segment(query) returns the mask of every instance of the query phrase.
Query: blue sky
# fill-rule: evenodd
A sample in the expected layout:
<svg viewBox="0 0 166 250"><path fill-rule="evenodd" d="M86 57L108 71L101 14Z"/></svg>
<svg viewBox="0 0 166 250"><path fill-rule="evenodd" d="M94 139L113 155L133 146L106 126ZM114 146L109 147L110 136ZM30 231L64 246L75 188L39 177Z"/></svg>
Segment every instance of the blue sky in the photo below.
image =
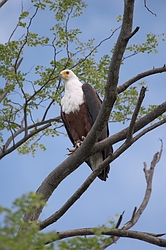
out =
<svg viewBox="0 0 166 250"><path fill-rule="evenodd" d="M84 227L94 227L105 224L108 225L108 221L116 214L121 214L125 209L125 212L122 224L126 223L130 218L135 206L139 207L143 197L146 186L143 170L143 162L145 161L149 165L153 156L160 148L160 144L159 137L163 140L165 149L166 140L165 125L146 135L137 142L122 155L112 163L108 180L104 183L97 178L89 189L69 210L57 223L49 227L49 230L65 230ZM60 163L66 158L66 148L71 147L71 143L67 137L61 135L58 137L50 137L43 140L47 148L46 153L38 150L35 157L29 155L21 156L15 151L1 160L0 189L1 187L0 200L1 205L10 207L13 200L30 191L35 191L40 185L46 176ZM119 26L116 21L116 16L122 14L123 9L123 5L121 0L114 1L102 0L90 1L89 6L85 9L82 17L77 18L77 22L71 21L71 27L79 27L82 31L82 38L86 40L95 36L96 44L101 40L110 35L111 30ZM157 233L162 233L166 231L164 216L166 208L165 189L166 191L166 152L164 148L162 157L155 170L152 195L149 204L137 224L133 228L134 230L147 231ZM166 4L165 0L159 0L157 1L147 1L148 7L158 15L156 17L150 13L144 8L143 1L136 1L133 29L138 25L141 29L133 38L131 43L139 44L144 41L147 33L153 33L160 34L166 31ZM60 208L63 204L83 182L92 171L84 164L64 180L59 186L50 199L40 219L43 220ZM153 53L149 55L143 54L127 59L121 68L119 82L121 84L130 78L139 73L155 67L161 67L166 63L165 42L160 42L157 54ZM21 7L21 1L17 0L13 2L8 2L0 11L1 17L0 28L1 32L0 43L4 43L8 38L16 23ZM165 85L166 76L165 73L154 76L148 77L144 80L148 86L149 90L144 101L144 105L162 103L165 99L166 88ZM136 240L125 239L121 239L108 249L118 250L123 249L139 249L143 246L146 250L159 248ZM26 71L41 61L44 65L48 65L51 58L51 52L46 54L43 49L43 53L33 54L27 54L22 66ZM47 32L47 28L53 20L48 11L45 15L41 14L35 24L41 34ZM97 55L97 60L104 54L110 51L115 41L116 35L115 37L101 46ZM120 124L112 123L110 129L112 134L116 133L120 129L126 127ZM51 118L59 115L59 106L55 105L50 114ZM29 1L24 1L24 8L29 7ZM4 86L5 82L1 78L0 83L0 87ZM113 147L117 148L118 144Z"/></svg>

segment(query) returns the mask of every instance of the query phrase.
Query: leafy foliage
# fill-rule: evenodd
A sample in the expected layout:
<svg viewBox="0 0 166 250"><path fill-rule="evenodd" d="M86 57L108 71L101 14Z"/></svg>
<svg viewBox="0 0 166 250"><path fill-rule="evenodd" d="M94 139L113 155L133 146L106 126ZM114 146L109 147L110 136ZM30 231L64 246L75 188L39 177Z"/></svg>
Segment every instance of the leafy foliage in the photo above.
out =
<svg viewBox="0 0 166 250"><path fill-rule="evenodd" d="M101 244L104 243L110 244L111 242L110 238L108 238L102 235L97 235L99 236L89 237L75 237L71 239L66 242L67 241L62 241L59 245L60 250L78 249L83 250L94 248L96 250L100 250L101 248Z"/></svg>
<svg viewBox="0 0 166 250"><path fill-rule="evenodd" d="M0 235L1 249L19 250L26 249L24 250L35 249L54 249L53 244L48 245L50 246L45 246L45 244L51 237L55 238L55 234L47 233L44 234L39 232L38 226L35 222L29 221L31 222L26 222L22 220L23 217L26 212L33 211L33 206L40 207L43 203L41 197L34 194L33 192L28 195L23 195L20 199L16 199L13 203L12 209L0 207L1 222L0 227ZM28 208L30 201L32 206Z"/></svg>
<svg viewBox="0 0 166 250"><path fill-rule="evenodd" d="M70 239L63 241L60 242L59 245L60 250L75 249L81 249L79 250L89 249L93 248L99 250L101 249L101 244L111 244L112 241L111 238L104 235L103 236L103 232L107 232L111 228L115 228L116 222L119 215L115 215L109 222L108 228L104 225L98 227L94 229L93 230L94 236L80 237L74 237L71 239Z"/></svg>
<svg viewBox="0 0 166 250"><path fill-rule="evenodd" d="M24 215L29 212L33 212L34 207L39 207L45 205L41 195L37 195L31 192L27 195L24 195L20 198L14 201L11 209L0 206L0 221L1 219L0 228L0 240L2 249L19 250L26 249L24 250L35 249L54 249L54 244L50 242L58 241L58 233L56 236L56 232L42 233L39 230L39 224L34 221L25 222L23 219ZM100 249L101 243L111 243L111 239L106 236L102 235L102 232L106 232L108 229L104 225L94 229L94 236L88 237L74 237L66 241L61 241L58 243L58 247L60 250L75 249L88 249L95 246L95 249ZM117 218L116 217L109 221L109 227L114 228L115 226L115 222Z"/></svg>
<svg viewBox="0 0 166 250"><path fill-rule="evenodd" d="M158 52L157 48L159 44L159 40L161 37L162 41L164 41L164 37L163 39L164 34L158 35L158 36L154 34L150 33L151 34L146 34L146 41L141 44L136 44L128 46L126 49L127 50L133 53L134 54L141 53L139 52L144 53L144 52L148 53L148 54L153 52L156 53Z"/></svg>

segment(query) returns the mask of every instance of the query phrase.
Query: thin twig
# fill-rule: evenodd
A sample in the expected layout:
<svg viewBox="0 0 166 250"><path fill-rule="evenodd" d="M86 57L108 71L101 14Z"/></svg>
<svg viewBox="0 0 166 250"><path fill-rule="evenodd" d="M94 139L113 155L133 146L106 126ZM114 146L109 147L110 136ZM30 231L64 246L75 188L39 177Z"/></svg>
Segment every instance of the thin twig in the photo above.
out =
<svg viewBox="0 0 166 250"><path fill-rule="evenodd" d="M121 26L119 26L119 27L112 31L111 35L99 42L99 44L94 47L85 57L77 62L71 69L72 69L78 65L79 64L83 63L96 49L101 46L101 44L110 39L111 37L112 39L112 37L115 33L115 32L121 28Z"/></svg>
<svg viewBox="0 0 166 250"><path fill-rule="evenodd" d="M155 16L157 16L157 14L153 12L147 7L146 0L144 0L144 5L145 7L148 11L149 12Z"/></svg>
<svg viewBox="0 0 166 250"><path fill-rule="evenodd" d="M10 85L10 81L8 80L7 79L5 86L4 91L2 95L0 95L0 102L2 102L2 100L6 97L7 93L7 90L6 92L5 88ZM17 71L17 69L18 69L23 60L23 58L20 58L15 66ZM14 65L11 69L11 72L14 72L15 70Z"/></svg>
<svg viewBox="0 0 166 250"><path fill-rule="evenodd" d="M121 224L123 217L125 211L123 211L118 220L116 224L115 228L119 228L120 224Z"/></svg>
<svg viewBox="0 0 166 250"><path fill-rule="evenodd" d="M70 16L72 13L74 6L72 6L69 12L68 14L67 12L67 16L65 26L65 33L67 42L66 43L66 49L68 60L70 60L69 44L68 29L68 25L70 17Z"/></svg>
<svg viewBox="0 0 166 250"><path fill-rule="evenodd" d="M54 103L54 99L52 99L52 100L46 109L43 116L42 121L44 121L49 110L52 104Z"/></svg>

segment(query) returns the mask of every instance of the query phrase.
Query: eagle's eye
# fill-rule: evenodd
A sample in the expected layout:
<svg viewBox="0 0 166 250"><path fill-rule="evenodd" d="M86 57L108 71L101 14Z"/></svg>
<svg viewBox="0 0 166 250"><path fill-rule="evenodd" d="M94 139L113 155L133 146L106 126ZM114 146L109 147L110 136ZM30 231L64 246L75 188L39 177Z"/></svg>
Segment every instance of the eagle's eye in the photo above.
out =
<svg viewBox="0 0 166 250"><path fill-rule="evenodd" d="M66 74L69 74L69 71L66 71Z"/></svg>

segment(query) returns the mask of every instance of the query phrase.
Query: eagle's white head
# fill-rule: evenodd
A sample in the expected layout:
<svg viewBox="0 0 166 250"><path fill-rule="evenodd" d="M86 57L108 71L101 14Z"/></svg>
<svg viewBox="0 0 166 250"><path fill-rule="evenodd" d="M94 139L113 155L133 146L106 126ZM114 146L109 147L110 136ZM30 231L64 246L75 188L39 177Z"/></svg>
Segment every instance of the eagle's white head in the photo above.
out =
<svg viewBox="0 0 166 250"><path fill-rule="evenodd" d="M60 77L65 81L63 82L67 82L71 80L78 80L78 78L74 73L74 72L68 69L66 69L60 72Z"/></svg>

